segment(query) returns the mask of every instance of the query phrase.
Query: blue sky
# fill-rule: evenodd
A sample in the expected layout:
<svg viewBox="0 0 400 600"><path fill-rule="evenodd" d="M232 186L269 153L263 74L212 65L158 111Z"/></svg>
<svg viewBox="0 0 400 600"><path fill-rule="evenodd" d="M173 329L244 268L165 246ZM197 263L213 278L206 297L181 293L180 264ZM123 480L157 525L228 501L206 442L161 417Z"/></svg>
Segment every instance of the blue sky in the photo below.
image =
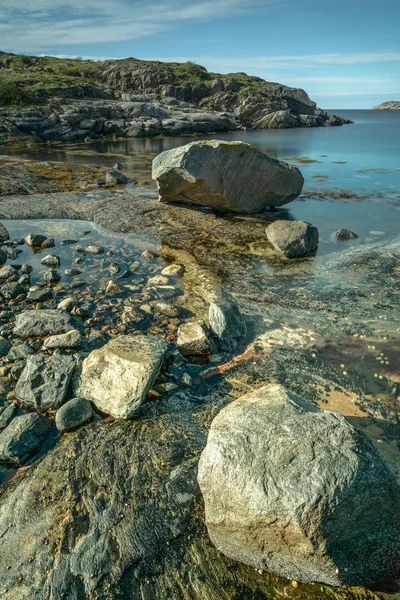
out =
<svg viewBox="0 0 400 600"><path fill-rule="evenodd" d="M296 87L303 87L322 108L367 108L386 100L400 100L400 0L336 0L332 2L321 0L303 0L299 2L288 0L199 0L195 2L178 0L0 0L0 50L18 53L113 58L132 57L165 60L192 60L214 71L223 73L241 71Z"/></svg>

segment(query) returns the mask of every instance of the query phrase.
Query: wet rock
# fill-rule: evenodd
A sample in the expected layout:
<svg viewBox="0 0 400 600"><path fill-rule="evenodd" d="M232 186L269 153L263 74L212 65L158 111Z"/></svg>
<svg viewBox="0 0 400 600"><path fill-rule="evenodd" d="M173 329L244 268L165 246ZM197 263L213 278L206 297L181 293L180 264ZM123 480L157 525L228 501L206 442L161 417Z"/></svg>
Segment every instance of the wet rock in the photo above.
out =
<svg viewBox="0 0 400 600"><path fill-rule="evenodd" d="M211 347L202 324L195 322L189 322L181 325L178 330L177 345L179 352L184 356L206 356L211 354Z"/></svg>
<svg viewBox="0 0 400 600"><path fill-rule="evenodd" d="M44 249L55 247L55 242L53 238L46 238L43 243L42 242L41 248Z"/></svg>
<svg viewBox="0 0 400 600"><path fill-rule="evenodd" d="M294 200L301 192L304 180L299 170L295 167L276 160L254 149L248 144L241 142L230 142L211 140L190 143L185 146L163 152L154 159L152 177L156 180L161 201L191 203L211 207L223 212L256 213L271 205L280 206Z"/></svg>
<svg viewBox="0 0 400 600"><path fill-rule="evenodd" d="M54 284L58 283L61 279L61 275L57 270L53 269L49 269L44 273L43 277L46 282L50 284Z"/></svg>
<svg viewBox="0 0 400 600"><path fill-rule="evenodd" d="M398 563L400 555L400 489L394 474L368 438L337 413L322 412L314 405L277 385L269 385L243 396L223 409L213 421L206 446L199 463L198 479L205 503L205 518L210 538L220 551L238 561L303 582L317 581L337 586L370 585L384 579L392 565Z"/></svg>
<svg viewBox="0 0 400 600"><path fill-rule="evenodd" d="M10 236L8 231L4 225L0 223L0 243L2 243L10 239Z"/></svg>
<svg viewBox="0 0 400 600"><path fill-rule="evenodd" d="M0 377L0 397L5 396L11 391L13 387L12 380L8 377Z"/></svg>
<svg viewBox="0 0 400 600"><path fill-rule="evenodd" d="M82 341L82 337L79 331L74 329L63 334L56 335L48 337L44 342L44 347L49 348L62 348L66 349L71 348L75 348L80 346Z"/></svg>
<svg viewBox="0 0 400 600"><path fill-rule="evenodd" d="M13 267L10 265L4 265L4 266L0 268L0 281L3 281L8 279L13 276L18 275L18 271Z"/></svg>
<svg viewBox="0 0 400 600"><path fill-rule="evenodd" d="M348 229L340 229L336 231L334 235L337 240L341 241L345 241L354 239L358 239L358 235L352 231Z"/></svg>
<svg viewBox="0 0 400 600"><path fill-rule="evenodd" d="M70 316L64 312L50 310L31 310L25 311L19 314L16 319L16 323L13 332L16 337L26 338L31 337L53 335L69 331L73 328Z"/></svg>
<svg viewBox="0 0 400 600"><path fill-rule="evenodd" d="M33 267L32 266L28 264L25 264L21 266L21 270L23 274L29 274L33 271Z"/></svg>
<svg viewBox="0 0 400 600"><path fill-rule="evenodd" d="M43 301L47 299L52 295L52 291L50 289L38 286L32 286L29 290L27 296L27 301L32 302L39 302Z"/></svg>
<svg viewBox="0 0 400 600"><path fill-rule="evenodd" d="M6 256L5 260L2 260L2 265L7 259L12 260L17 260L17 259L19 255L22 251L14 248L10 246L3 245L2 247L1 245L0 251L3 253L1 254Z"/></svg>
<svg viewBox="0 0 400 600"><path fill-rule="evenodd" d="M15 417L12 421L0 435L0 461L7 464L22 465L32 455L38 451L51 428L52 422L44 416L32 413Z"/></svg>
<svg viewBox="0 0 400 600"><path fill-rule="evenodd" d="M16 416L18 409L17 405L12 402L12 403L0 411L0 430L3 429L9 425L14 417Z"/></svg>
<svg viewBox="0 0 400 600"><path fill-rule="evenodd" d="M102 246L98 245L88 245L78 244L76 247L76 251L80 253L87 254L91 254L98 255L102 254L106 251L105 250Z"/></svg>
<svg viewBox="0 0 400 600"><path fill-rule="evenodd" d="M9 340L5 338L0 336L0 356L6 356L8 353L12 345L10 341Z"/></svg>
<svg viewBox="0 0 400 600"><path fill-rule="evenodd" d="M52 268L56 268L60 266L60 258L54 254L50 254L41 259L41 264Z"/></svg>
<svg viewBox="0 0 400 600"><path fill-rule="evenodd" d="M26 243L30 246L34 248L41 248L43 243L47 240L46 236L38 234L30 233L26 238Z"/></svg>
<svg viewBox="0 0 400 600"><path fill-rule="evenodd" d="M239 342L246 335L246 326L245 321L236 302L229 296L222 298L216 299L209 305L209 325L212 332L216 338L220 351L231 352L235 350Z"/></svg>
<svg viewBox="0 0 400 600"><path fill-rule="evenodd" d="M117 170L111 170L106 173L106 184L116 185L120 185L129 183L130 179L123 174Z"/></svg>
<svg viewBox="0 0 400 600"><path fill-rule="evenodd" d="M307 222L299 221L292 221L278 220L266 227L267 238L274 248L289 258L295 258L309 255L317 249L319 241L318 229Z"/></svg>
<svg viewBox="0 0 400 600"><path fill-rule="evenodd" d="M16 385L15 390L16 397L27 407L45 410L58 408L64 403L75 367L76 363L74 358L70 356L58 355L54 355L50 357L39 355L28 356L26 362L24 369Z"/></svg>
<svg viewBox="0 0 400 600"><path fill-rule="evenodd" d="M166 267L162 270L161 275L168 277L178 277L182 275L184 270L182 265L178 264L171 264Z"/></svg>
<svg viewBox="0 0 400 600"><path fill-rule="evenodd" d="M77 276L81 274L83 272L78 268L74 267L72 268L68 268L64 270L65 275L73 277L73 276Z"/></svg>
<svg viewBox="0 0 400 600"><path fill-rule="evenodd" d="M113 166L113 170L119 170L117 171L123 170L124 167L123 166L121 163L117 163Z"/></svg>
<svg viewBox="0 0 400 600"><path fill-rule="evenodd" d="M154 336L119 336L101 348L92 352L83 362L80 389L81 395L91 401L100 411L118 418L128 419L133 416L146 397L147 393L151 388L163 363L167 349L167 343L161 338Z"/></svg>
<svg viewBox="0 0 400 600"><path fill-rule="evenodd" d="M182 310L180 306L176 306L165 302L156 302L155 307L158 311L167 316L172 317L176 317L180 314L181 310Z"/></svg>
<svg viewBox="0 0 400 600"><path fill-rule="evenodd" d="M0 249L0 266L5 264L7 260L8 257L6 252L1 248Z"/></svg>
<svg viewBox="0 0 400 600"><path fill-rule="evenodd" d="M86 281L80 279L76 279L71 283L71 287L74 288L82 287L82 286L86 285Z"/></svg>
<svg viewBox="0 0 400 600"><path fill-rule="evenodd" d="M93 410L90 402L82 398L74 398L65 403L56 413L55 423L57 428L61 433L71 431L84 424L90 420L93 416Z"/></svg>
<svg viewBox="0 0 400 600"><path fill-rule="evenodd" d="M159 255L157 252L150 250L146 250L142 252L142 257L148 260L153 260L159 257Z"/></svg>
<svg viewBox="0 0 400 600"><path fill-rule="evenodd" d="M18 282L11 282L4 284L0 288L0 294L7 300L16 298L20 295L25 294L25 287L17 281Z"/></svg>
<svg viewBox="0 0 400 600"><path fill-rule="evenodd" d="M105 290L107 295L115 295L119 294L123 292L123 290L117 283L112 280L110 280L107 285Z"/></svg>
<svg viewBox="0 0 400 600"><path fill-rule="evenodd" d="M156 275L154 276L149 278L147 282L147 286L149 287L154 286L164 286L168 284L168 278L162 275Z"/></svg>
<svg viewBox="0 0 400 600"><path fill-rule="evenodd" d="M184 387L188 387L192 385L192 377L187 373L182 373L180 380L181 385Z"/></svg>

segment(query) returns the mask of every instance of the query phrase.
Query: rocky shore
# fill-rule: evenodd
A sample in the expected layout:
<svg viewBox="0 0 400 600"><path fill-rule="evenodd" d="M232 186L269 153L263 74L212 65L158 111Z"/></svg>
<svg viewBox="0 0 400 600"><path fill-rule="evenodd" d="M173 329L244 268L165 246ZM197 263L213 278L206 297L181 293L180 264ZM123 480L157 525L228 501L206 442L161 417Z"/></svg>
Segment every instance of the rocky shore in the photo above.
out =
<svg viewBox="0 0 400 600"><path fill-rule="evenodd" d="M330 115L317 107L304 90L269 82L242 73L223 75L208 72L204 67L191 63L164 63L132 59L98 62L0 54L0 143L59 141L67 142L100 139L104 137L143 137L163 135L182 135L214 133L248 129L336 126L351 122L341 117Z"/></svg>
<svg viewBox="0 0 400 600"><path fill-rule="evenodd" d="M372 110L400 110L400 101L388 101L373 107Z"/></svg>
<svg viewBox="0 0 400 600"><path fill-rule="evenodd" d="M61 598L110 598L201 599L270 598L377 600L397 587L389 564L397 555L398 476L400 471L398 394L399 384L394 352L398 343L398 288L399 240L366 243L347 234L331 231L341 246L321 262L313 254L318 238L309 223L292 232L284 209L265 210L254 215L224 215L208 207L158 201L156 187L140 186L97 190L10 194L0 197L1 281L1 352L0 474L4 483L0 490L0 596L6 600ZM277 534L265 540L258 525L261 516ZM239 515L228 505L234 492L243 504ZM334 505L337 525L332 531L324 519ZM371 585L380 582L381 591L333 586ZM74 219L69 237L57 219ZM208 469L209 460L219 453L218 472ZM285 535L295 554L286 557ZM221 522L219 501L229 518ZM325 505L319 514L315 507L322 497ZM273 453L267 449L281 435ZM240 522L243 512L253 519ZM223 190L231 200L235 190Z"/></svg>

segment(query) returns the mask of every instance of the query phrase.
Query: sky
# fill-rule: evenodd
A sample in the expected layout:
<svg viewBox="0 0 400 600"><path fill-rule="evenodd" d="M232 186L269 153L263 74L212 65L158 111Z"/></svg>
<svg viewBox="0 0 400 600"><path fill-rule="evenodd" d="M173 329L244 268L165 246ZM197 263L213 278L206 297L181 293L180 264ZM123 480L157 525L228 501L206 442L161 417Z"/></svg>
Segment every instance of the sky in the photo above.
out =
<svg viewBox="0 0 400 600"><path fill-rule="evenodd" d="M172 61L193 61L206 67L209 71L224 73L241 71L290 86L303 88L323 108L369 108L386 100L400 100L400 0L304 0L300 2L292 0L166 0L0 0L0 50L34 55L79 56L97 59L131 57Z"/></svg>

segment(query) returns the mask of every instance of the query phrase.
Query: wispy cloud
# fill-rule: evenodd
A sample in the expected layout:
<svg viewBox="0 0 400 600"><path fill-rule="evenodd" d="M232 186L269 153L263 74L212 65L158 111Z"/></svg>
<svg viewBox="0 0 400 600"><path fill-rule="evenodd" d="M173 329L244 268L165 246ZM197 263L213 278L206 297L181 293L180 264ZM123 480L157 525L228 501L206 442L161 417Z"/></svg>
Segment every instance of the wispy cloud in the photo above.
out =
<svg viewBox="0 0 400 600"><path fill-rule="evenodd" d="M154 35L172 28L179 22L208 21L247 12L259 5L261 0L250 0L245 4L240 0L199 0L195 2L188 0L82 0L35 0L34 4L31 0L0 0L0 42L3 48L16 51L41 51L51 47L114 42L138 39ZM263 6L271 3L275 0L262 0Z"/></svg>

